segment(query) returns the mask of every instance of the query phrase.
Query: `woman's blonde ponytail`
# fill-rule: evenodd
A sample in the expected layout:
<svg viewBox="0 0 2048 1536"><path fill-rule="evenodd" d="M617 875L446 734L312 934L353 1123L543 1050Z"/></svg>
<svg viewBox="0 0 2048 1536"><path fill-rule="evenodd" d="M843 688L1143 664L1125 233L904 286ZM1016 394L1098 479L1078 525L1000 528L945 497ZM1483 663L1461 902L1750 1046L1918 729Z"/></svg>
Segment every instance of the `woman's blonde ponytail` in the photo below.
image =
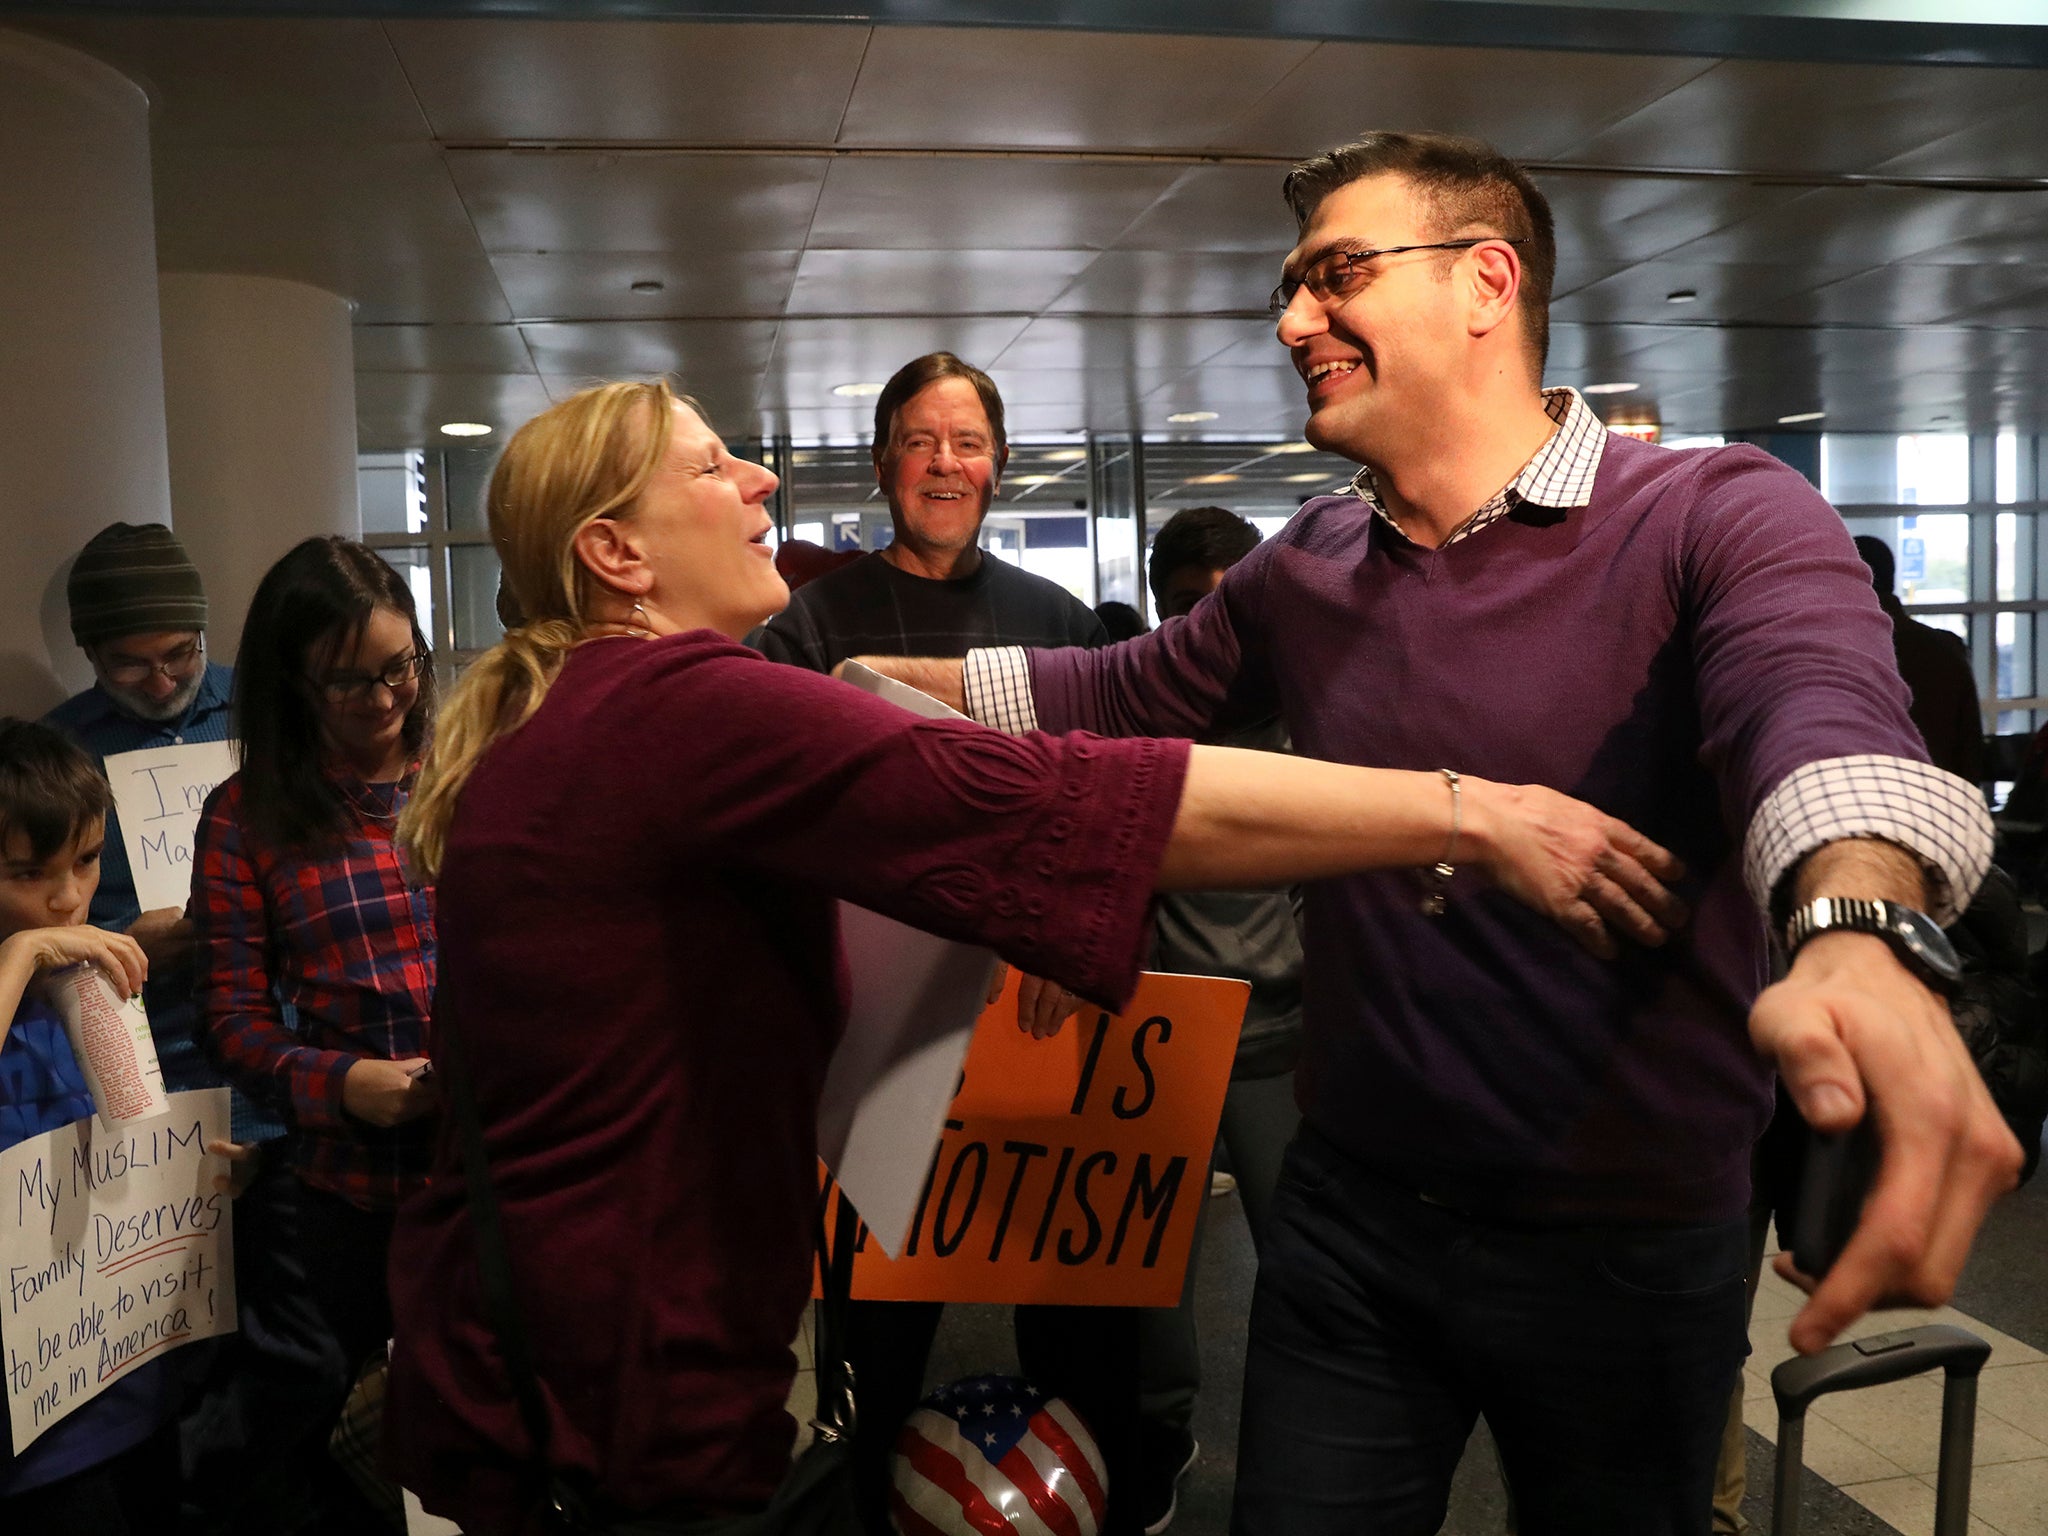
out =
<svg viewBox="0 0 2048 1536"><path fill-rule="evenodd" d="M677 397L664 382L601 384L562 401L515 432L492 474L487 495L488 524L502 563L505 594L521 620L467 669L442 708L418 784L399 821L398 840L419 877L430 882L440 874L456 802L465 783L493 742L523 725L537 711L571 650L585 638L589 578L575 555L574 537L591 520L626 514L665 453Z"/></svg>

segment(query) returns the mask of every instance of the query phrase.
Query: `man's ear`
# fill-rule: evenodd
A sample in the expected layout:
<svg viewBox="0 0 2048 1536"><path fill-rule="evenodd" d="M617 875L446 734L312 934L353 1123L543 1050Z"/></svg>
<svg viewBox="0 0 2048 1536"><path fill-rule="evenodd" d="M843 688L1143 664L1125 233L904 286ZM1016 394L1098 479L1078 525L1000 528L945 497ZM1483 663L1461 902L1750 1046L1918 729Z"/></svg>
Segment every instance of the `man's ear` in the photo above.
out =
<svg viewBox="0 0 2048 1536"><path fill-rule="evenodd" d="M600 584L633 597L644 596L652 587L653 575L643 558L630 524L608 517L598 517L584 524L574 535L572 546L577 558Z"/></svg>
<svg viewBox="0 0 2048 1536"><path fill-rule="evenodd" d="M1009 455L1007 442L997 452L994 459L994 473L991 480L991 491L992 495L999 490L1001 478L1005 470Z"/></svg>
<svg viewBox="0 0 2048 1536"><path fill-rule="evenodd" d="M1465 266L1468 297L1468 333L1475 338L1489 334L1514 316L1519 296L1522 272L1520 260L1514 248L1502 242L1492 242L1473 249Z"/></svg>

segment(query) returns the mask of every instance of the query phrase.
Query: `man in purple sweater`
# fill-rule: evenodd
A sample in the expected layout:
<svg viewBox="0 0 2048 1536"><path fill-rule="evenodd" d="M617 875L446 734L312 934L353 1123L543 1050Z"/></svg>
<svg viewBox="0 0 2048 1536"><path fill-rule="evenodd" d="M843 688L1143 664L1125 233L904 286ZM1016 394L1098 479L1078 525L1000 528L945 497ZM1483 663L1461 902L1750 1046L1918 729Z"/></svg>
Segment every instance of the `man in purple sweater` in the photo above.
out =
<svg viewBox="0 0 2048 1536"><path fill-rule="evenodd" d="M1791 1328L1795 1345L1813 1351L1874 1304L1945 1298L1989 1203L2013 1182L2020 1160L1931 986L1954 957L1939 932L1970 898L1990 856L1990 825L1977 789L1927 766L1891 655L1889 628L1840 519L1798 474L1748 446L1679 453L1608 435L1574 391L1540 389L1554 246L1548 205L1520 168L1469 139L1381 133L1297 166L1285 188L1302 230L1273 300L1280 335L1308 389L1308 440L1364 466L1348 495L1312 500L1185 619L1107 651L975 651L962 663L889 668L999 726L1200 737L1278 711L1304 755L1377 766L1456 770L1553 785L1627 820L1688 860L1693 922L1664 949L1590 956L1460 870L1455 839L1434 871L1364 876L1307 887L1302 1128L1275 1197L1251 1320L1234 1531L1243 1536L1434 1532L1474 1414L1487 1415L1529 1533L1705 1533L1719 1435L1743 1354L1749 1149L1770 1115L1772 1062L1811 1123L1837 1131L1874 1112L1885 1161L1855 1237ZM1766 990L1772 925L1794 951L1787 979Z"/></svg>

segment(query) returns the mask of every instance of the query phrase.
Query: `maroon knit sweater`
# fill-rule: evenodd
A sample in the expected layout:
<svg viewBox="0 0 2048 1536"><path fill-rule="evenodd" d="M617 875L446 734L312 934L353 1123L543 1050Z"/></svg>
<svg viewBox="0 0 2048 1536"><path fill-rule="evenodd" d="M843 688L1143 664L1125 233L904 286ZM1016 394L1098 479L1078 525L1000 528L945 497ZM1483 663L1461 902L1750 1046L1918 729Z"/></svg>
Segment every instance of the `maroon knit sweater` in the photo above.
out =
<svg viewBox="0 0 2048 1536"><path fill-rule="evenodd" d="M985 942L1022 967L1108 1004L1128 997L1148 938L1150 897L1186 772L1184 743L1006 736L961 722L919 721L891 704L700 631L654 641L607 639L577 649L533 720L492 747L462 792L438 889L441 943L435 1038L459 1035L473 1077L523 1310L552 1417L555 1459L623 1508L736 1509L764 1502L786 1468L793 1429L783 1405L794 1374L789 1349L809 1287L817 1097L848 1002L833 902L840 897L946 936ZM444 1116L431 1186L401 1209L389 1268L397 1334L388 1408L390 1456L426 1505L478 1535L521 1527L516 1485L524 1438L483 1308L453 1116Z"/></svg>

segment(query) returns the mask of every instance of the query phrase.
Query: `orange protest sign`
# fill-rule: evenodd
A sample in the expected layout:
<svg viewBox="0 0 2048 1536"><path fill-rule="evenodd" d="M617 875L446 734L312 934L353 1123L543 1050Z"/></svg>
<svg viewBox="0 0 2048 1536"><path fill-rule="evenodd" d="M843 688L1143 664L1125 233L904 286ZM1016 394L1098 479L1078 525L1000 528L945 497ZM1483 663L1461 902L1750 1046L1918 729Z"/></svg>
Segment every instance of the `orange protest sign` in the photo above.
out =
<svg viewBox="0 0 2048 1536"><path fill-rule="evenodd" d="M862 1299L1165 1306L1177 1304L1249 988L1243 981L1146 974L1123 1015L1084 1006L1052 1040L1036 1040L1016 1027L1017 978L1013 972L1005 994L981 1016L904 1252L893 1262L862 1233L851 1293Z"/></svg>

